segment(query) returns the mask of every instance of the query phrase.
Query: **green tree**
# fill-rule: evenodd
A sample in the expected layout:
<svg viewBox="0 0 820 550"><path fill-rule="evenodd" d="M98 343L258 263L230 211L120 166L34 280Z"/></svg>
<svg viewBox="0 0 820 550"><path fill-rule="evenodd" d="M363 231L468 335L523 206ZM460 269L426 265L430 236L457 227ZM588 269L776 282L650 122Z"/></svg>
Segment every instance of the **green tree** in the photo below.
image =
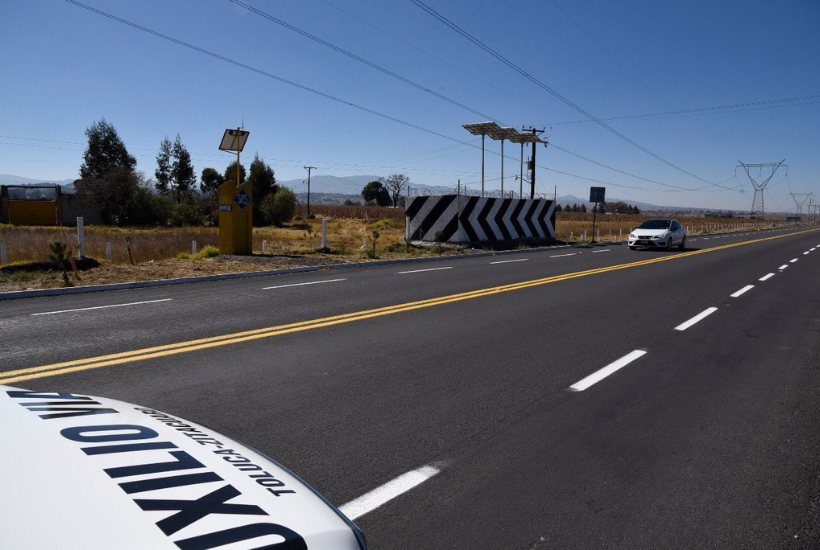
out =
<svg viewBox="0 0 820 550"><path fill-rule="evenodd" d="M585 204L581 204L580 207L580 212L585 213L587 212L587 208Z"/></svg>
<svg viewBox="0 0 820 550"><path fill-rule="evenodd" d="M601 214L605 214L607 210L606 207L606 203L604 202L602 202L598 204L598 213Z"/></svg>
<svg viewBox="0 0 820 550"><path fill-rule="evenodd" d="M580 209L576 202L574 203L571 210L573 212L580 212Z"/></svg>
<svg viewBox="0 0 820 550"><path fill-rule="evenodd" d="M156 180L155 187L160 194L166 194L170 191L171 171L171 166L172 144L167 135L161 142L159 152L156 158L157 164L157 168L155 171L155 176Z"/></svg>
<svg viewBox="0 0 820 550"><path fill-rule="evenodd" d="M262 204L263 214L264 218L271 224L277 227L281 227L283 223L293 219L297 202L296 194L288 188L282 187L277 189L274 193L268 195L264 200Z"/></svg>
<svg viewBox="0 0 820 550"><path fill-rule="evenodd" d="M362 195L365 201L368 202L375 201L380 206L389 206L391 203L391 198L388 191L380 181L372 181L365 185L362 191Z"/></svg>
<svg viewBox="0 0 820 550"><path fill-rule="evenodd" d="M171 167L171 184L175 203L179 204L185 199L189 197L192 190L196 182L195 170L191 161L191 157L186 147L182 144L180 135L177 133L172 150L173 163Z"/></svg>
<svg viewBox="0 0 820 550"><path fill-rule="evenodd" d="M84 161L80 168L81 179L103 179L111 169L121 169L127 172L133 172L136 165L136 159L128 153L124 143L120 138L115 128L103 118L86 129L85 133L88 139L88 144L83 156Z"/></svg>
<svg viewBox="0 0 820 550"><path fill-rule="evenodd" d="M252 183L253 199L253 208L254 218L260 226L265 220L266 216L262 209L262 205L267 196L276 192L277 188L274 170L262 160L257 153L250 165L250 174L247 182Z"/></svg>
<svg viewBox="0 0 820 550"><path fill-rule="evenodd" d="M213 168L204 168L201 175L200 191L206 195L216 194L220 185L225 181L223 175Z"/></svg>
<svg viewBox="0 0 820 550"><path fill-rule="evenodd" d="M236 182L237 178L236 169L236 162L233 162L227 166L224 175L224 181ZM246 170L244 165L241 165L240 174L240 183L244 183L246 180Z"/></svg>
<svg viewBox="0 0 820 550"><path fill-rule="evenodd" d="M555 211L558 212L562 212L563 210L561 205L560 204L556 204Z"/></svg>
<svg viewBox="0 0 820 550"><path fill-rule="evenodd" d="M76 181L75 185L78 195L88 207L99 211L104 223L119 225L154 223L157 219L153 201L154 196L143 174L135 171L136 159L129 154L113 125L102 119L87 128L88 145L84 153L84 161L80 168L81 179Z"/></svg>

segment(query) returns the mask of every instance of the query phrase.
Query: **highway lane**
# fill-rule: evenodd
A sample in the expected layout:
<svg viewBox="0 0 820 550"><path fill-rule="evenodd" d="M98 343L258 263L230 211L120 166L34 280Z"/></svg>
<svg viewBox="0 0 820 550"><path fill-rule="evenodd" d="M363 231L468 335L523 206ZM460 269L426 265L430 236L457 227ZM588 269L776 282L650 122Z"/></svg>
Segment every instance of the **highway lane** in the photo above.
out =
<svg viewBox="0 0 820 550"><path fill-rule="evenodd" d="M0 304L0 326L5 344L0 351L0 364L6 370L41 364L49 364L92 356L237 332L440 296L662 256L665 252L649 251L631 252L622 244L603 248L563 248L486 257L417 264L403 264L363 269L349 269L193 284L176 287L161 287L112 292L17 300ZM692 248L711 248L741 241L785 234L781 231L729 235L701 243L693 239ZM45 332L60 340L59 345L42 346L30 335ZM527 258L526 262L499 264L493 262ZM449 270L423 271L440 267L453 267ZM335 281L327 284L315 284L320 281ZM159 314L164 322L155 322Z"/></svg>
<svg viewBox="0 0 820 550"><path fill-rule="evenodd" d="M419 467L437 465L442 473L358 519L376 548L497 547L529 548L546 536L545 547L589 546L612 540L608 546L652 547L673 531L681 544L698 545L696 516L683 503L703 501L702 486L715 487L711 497L732 529L723 533L783 531L774 522L783 517L806 519L795 507L776 516L740 504L738 488L724 506L716 482L728 463L742 464L760 445L749 429L770 413L777 419L766 434L770 442L804 436L777 401L793 389L796 406L806 408L817 353L816 330L818 251L802 255L820 242L819 232L796 236L588 276L329 327L21 383L34 389L57 389L102 394L152 406L202 422L257 447L285 463L340 505ZM819 472L809 448L776 465L761 459L750 467L753 493L765 479L797 479L794 494L815 499L799 472ZM568 392L570 385L637 348L648 354L583 392ZM665 254L613 252L560 259L618 263L611 256L658 258ZM666 485L662 473L673 479L683 455L703 466L687 472L689 484ZM610 491L603 491L600 465L638 484L633 488L623 481ZM718 436L701 442L694 427L705 425L734 437L730 446ZM673 329L710 306L719 310L682 332ZM589 494L607 510L635 509L602 515L582 497ZM786 361L770 352L784 348L805 350ZM455 270L414 274L439 280ZM652 515L651 503L666 503L665 513ZM691 513L675 526L673 511ZM756 328L750 338L736 320ZM734 299L730 295L750 284L755 287ZM514 268L533 265L534 255ZM745 363L755 376L745 380ZM733 400L735 386L746 390ZM777 330L755 331L771 323Z"/></svg>

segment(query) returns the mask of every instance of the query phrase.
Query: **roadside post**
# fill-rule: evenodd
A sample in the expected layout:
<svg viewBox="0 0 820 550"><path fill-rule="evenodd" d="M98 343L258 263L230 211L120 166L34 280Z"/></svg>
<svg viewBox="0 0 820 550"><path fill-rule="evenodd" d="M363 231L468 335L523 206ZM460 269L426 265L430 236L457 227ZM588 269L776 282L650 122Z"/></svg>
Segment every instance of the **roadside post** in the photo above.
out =
<svg viewBox="0 0 820 550"><path fill-rule="evenodd" d="M595 204L593 212L592 243L598 242L595 240L596 232L596 226L598 206L599 203L605 203L605 187L590 187L590 202Z"/></svg>
<svg viewBox="0 0 820 550"><path fill-rule="evenodd" d="M7 250L6 243L4 242L0 242L0 266L4 266L8 263L7 254Z"/></svg>
<svg viewBox="0 0 820 550"><path fill-rule="evenodd" d="M219 222L219 249L222 254L252 254L252 204L253 192L251 183L241 184L241 173L240 154L246 143L249 133L239 128L233 129L226 129L219 147L222 151L235 151L237 155L236 168L236 182L228 181L219 186L219 200L218 204Z"/></svg>
<svg viewBox="0 0 820 550"><path fill-rule="evenodd" d="M327 227L328 225L327 218L323 218L322 221L322 230L321 243L321 247L323 250L327 249Z"/></svg>
<svg viewBox="0 0 820 550"><path fill-rule="evenodd" d="M77 231L79 250L78 249L79 258L85 258L85 249L84 226L84 221L83 217L77 217Z"/></svg>

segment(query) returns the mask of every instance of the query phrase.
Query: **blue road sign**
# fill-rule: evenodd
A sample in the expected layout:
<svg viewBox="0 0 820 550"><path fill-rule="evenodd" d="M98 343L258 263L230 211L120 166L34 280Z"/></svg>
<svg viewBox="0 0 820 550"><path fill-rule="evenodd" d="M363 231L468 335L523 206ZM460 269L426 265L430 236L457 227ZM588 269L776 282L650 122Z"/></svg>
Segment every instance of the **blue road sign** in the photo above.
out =
<svg viewBox="0 0 820 550"><path fill-rule="evenodd" d="M233 200L242 211L250 204L251 198L249 194L242 188L235 196Z"/></svg>

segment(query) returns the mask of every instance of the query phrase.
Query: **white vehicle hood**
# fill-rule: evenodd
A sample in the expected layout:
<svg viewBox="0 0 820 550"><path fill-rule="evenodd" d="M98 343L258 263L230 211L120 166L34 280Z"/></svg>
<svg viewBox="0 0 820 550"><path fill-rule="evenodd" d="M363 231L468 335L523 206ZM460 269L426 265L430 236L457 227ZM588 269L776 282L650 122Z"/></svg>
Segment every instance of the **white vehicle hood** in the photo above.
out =
<svg viewBox="0 0 820 550"><path fill-rule="evenodd" d="M651 229L636 229L631 233L639 237L652 237L660 235L664 235L671 231L668 229L661 229L657 230Z"/></svg>
<svg viewBox="0 0 820 550"><path fill-rule="evenodd" d="M0 385L0 429L4 442L0 451L0 547L35 549L181 549L185 550L263 548L283 550L364 548L364 540L357 528L318 493L285 468L252 449L203 426L153 410L115 400L63 393L37 393Z"/></svg>

